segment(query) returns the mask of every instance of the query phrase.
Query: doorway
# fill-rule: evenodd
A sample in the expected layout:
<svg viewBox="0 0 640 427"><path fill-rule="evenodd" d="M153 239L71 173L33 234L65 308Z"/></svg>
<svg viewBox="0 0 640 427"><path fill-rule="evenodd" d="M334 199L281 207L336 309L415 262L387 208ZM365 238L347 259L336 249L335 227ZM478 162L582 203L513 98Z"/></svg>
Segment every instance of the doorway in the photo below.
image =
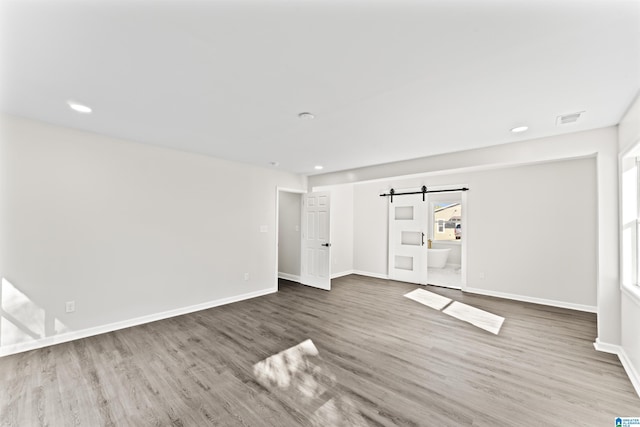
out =
<svg viewBox="0 0 640 427"><path fill-rule="evenodd" d="M330 194L326 192L307 192L278 188L276 200L276 222L277 226L276 235L276 280L275 289L278 290L278 279L284 279L325 290L331 290L331 244L329 240L330 234Z"/></svg>
<svg viewBox="0 0 640 427"><path fill-rule="evenodd" d="M427 266L429 280L429 284L458 289L462 288L462 245L466 238L466 230L462 223L464 212L462 200L462 192L430 194L427 213L430 247L430 261Z"/></svg>
<svg viewBox="0 0 640 427"><path fill-rule="evenodd" d="M303 193L298 191L292 190L278 189L277 248L277 279L284 279L296 282L301 282L301 215L302 199Z"/></svg>
<svg viewBox="0 0 640 427"><path fill-rule="evenodd" d="M389 241L388 274L390 279L425 285L427 284L457 289L462 289L466 284L466 262L467 232L466 191L450 191L444 188L439 192L424 194L411 194L394 197L393 203L389 198Z"/></svg>

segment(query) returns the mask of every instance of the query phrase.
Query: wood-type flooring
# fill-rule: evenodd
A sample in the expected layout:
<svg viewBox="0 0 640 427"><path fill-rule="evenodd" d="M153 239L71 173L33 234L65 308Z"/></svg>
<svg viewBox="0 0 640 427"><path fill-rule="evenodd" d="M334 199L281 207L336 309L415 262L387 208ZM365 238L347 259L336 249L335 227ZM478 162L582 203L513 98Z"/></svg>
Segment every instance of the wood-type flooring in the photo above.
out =
<svg viewBox="0 0 640 427"><path fill-rule="evenodd" d="M281 280L279 292L254 299L6 357L0 359L0 427L59 426L489 426L613 426L615 416L640 416L640 401L616 356L595 351L596 325L595 314L480 296L432 286L426 289L506 318L498 336L404 297L415 285L353 275L333 280L330 293Z"/></svg>

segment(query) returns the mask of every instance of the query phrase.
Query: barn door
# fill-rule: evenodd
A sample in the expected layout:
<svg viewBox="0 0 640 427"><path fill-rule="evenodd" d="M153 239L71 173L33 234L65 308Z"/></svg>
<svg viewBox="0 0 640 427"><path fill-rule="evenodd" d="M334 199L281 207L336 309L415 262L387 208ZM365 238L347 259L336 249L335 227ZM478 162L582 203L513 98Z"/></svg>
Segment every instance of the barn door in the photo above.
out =
<svg viewBox="0 0 640 427"><path fill-rule="evenodd" d="M420 284L427 284L427 253L426 249L427 211L428 201L423 201L423 194L395 197L392 203L389 197L389 250L388 269L389 279Z"/></svg>

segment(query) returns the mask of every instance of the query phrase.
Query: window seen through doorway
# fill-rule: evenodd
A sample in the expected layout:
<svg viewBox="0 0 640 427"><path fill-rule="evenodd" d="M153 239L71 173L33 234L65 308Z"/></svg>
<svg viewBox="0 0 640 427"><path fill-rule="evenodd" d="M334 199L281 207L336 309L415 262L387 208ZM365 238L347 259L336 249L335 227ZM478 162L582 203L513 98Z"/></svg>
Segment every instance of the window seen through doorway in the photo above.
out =
<svg viewBox="0 0 640 427"><path fill-rule="evenodd" d="M461 206L460 202L450 201L440 202L434 203L433 214L434 233L433 234L434 240L447 241L452 241L461 240L462 236L461 219L462 217Z"/></svg>

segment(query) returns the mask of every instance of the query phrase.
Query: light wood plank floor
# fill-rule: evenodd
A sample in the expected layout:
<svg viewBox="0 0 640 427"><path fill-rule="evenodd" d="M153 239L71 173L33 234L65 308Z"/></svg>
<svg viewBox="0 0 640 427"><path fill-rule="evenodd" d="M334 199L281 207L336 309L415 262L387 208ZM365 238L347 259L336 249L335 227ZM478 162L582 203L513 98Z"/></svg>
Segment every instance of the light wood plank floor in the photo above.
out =
<svg viewBox="0 0 640 427"><path fill-rule="evenodd" d="M0 425L5 426L335 426L345 425L382 426L611 426L615 416L640 416L640 401L616 356L594 351L597 318L592 314L461 293L454 290L432 287L426 289L507 318L497 336L403 297L419 286L352 275L333 281L333 291L327 292L284 281L276 294L0 359ZM299 350L297 345L310 338L317 352Z"/></svg>

